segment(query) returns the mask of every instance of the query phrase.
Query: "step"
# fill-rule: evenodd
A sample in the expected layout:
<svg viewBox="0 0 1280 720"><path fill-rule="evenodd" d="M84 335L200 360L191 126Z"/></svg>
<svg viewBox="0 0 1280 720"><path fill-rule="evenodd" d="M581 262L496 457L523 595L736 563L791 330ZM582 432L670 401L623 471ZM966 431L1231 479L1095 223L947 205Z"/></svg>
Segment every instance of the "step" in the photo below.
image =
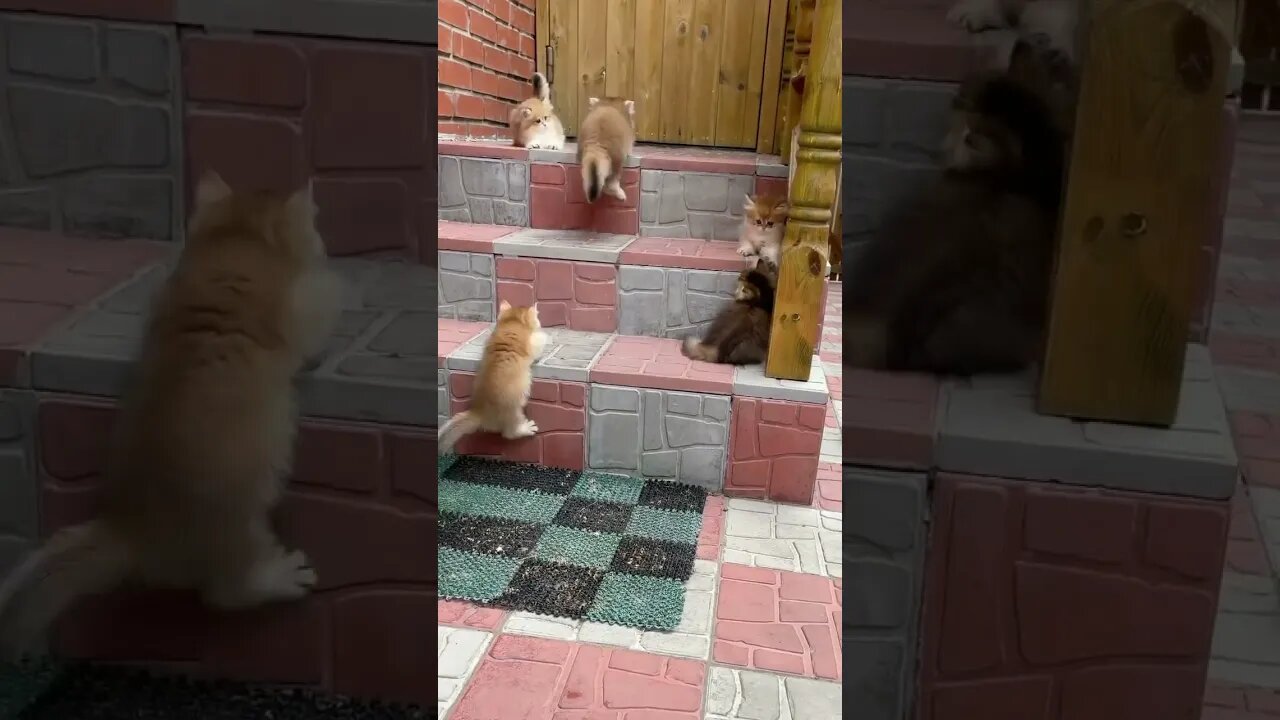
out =
<svg viewBox="0 0 1280 720"><path fill-rule="evenodd" d="M677 340L548 327L549 343L533 369L534 382L527 415L541 428L536 437L508 441L488 432L463 440L457 452L580 470L587 469L678 480L728 495L806 504L812 501L829 395L822 365L815 361L807 383L766 378L760 365L737 367L692 361L681 356ZM438 402L442 421L467 407L490 323L440 320Z"/></svg>
<svg viewBox="0 0 1280 720"><path fill-rule="evenodd" d="M996 62L1002 46L1012 47L1012 35L1006 31L991 31L973 34L947 20L946 16L954 0L930 0L891 3L878 0L850 0L846 5L843 38L842 62L844 75L950 82L959 81L970 72L990 67ZM850 108L850 100L845 98L845 107ZM903 121L909 120L911 116L903 114Z"/></svg>
<svg viewBox="0 0 1280 720"><path fill-rule="evenodd" d="M743 195L758 192L785 193L788 169L777 156L742 151L650 145L638 145L623 167L622 186L629 198L624 202L607 196L589 205L582 191L575 143L568 143L564 151L530 150L503 142L441 139L438 143L439 215L440 220L549 229L585 229L615 234L736 240L741 221Z"/></svg>
<svg viewBox="0 0 1280 720"><path fill-rule="evenodd" d="M164 662L200 675L328 688L352 695L429 704L433 696L419 671L435 662L429 630L435 606L435 553L419 551L435 524L433 401L426 345L433 332L434 273L428 267L393 261L335 260L335 265L351 282L342 323L321 365L300 379L302 411L294 471L275 519L286 545L306 550L320 577L316 593L306 601L259 612L214 615L185 593L123 591L85 601L59 625L54 649L57 656L103 660ZM0 578L39 536L92 517L119 393L141 332L147 301L164 274L172 243L92 240L0 229L0 427Z"/></svg>
<svg viewBox="0 0 1280 720"><path fill-rule="evenodd" d="M722 306L731 301L743 260L736 253L736 243L684 238L642 237L577 230L560 231L448 222L438 222L440 283L439 317L473 321L493 321L498 303L504 300L518 306L537 302L543 326L628 335L679 338L707 327ZM821 338L827 294L824 285L815 338Z"/></svg>

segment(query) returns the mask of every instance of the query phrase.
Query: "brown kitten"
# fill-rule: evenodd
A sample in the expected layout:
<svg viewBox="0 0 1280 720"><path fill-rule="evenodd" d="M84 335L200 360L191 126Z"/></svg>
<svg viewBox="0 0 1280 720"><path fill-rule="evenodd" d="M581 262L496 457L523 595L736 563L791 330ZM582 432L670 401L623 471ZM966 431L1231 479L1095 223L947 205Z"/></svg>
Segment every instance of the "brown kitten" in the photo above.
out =
<svg viewBox="0 0 1280 720"><path fill-rule="evenodd" d="M617 98L593 98L588 99L588 112L582 122L578 136L578 159L581 169L584 194L589 202L595 202L603 192L621 201L626 201L626 195L619 183L625 161L633 149L635 139L634 116L634 101Z"/></svg>
<svg viewBox="0 0 1280 720"><path fill-rule="evenodd" d="M509 122L515 146L536 149L562 150L565 143L565 133L561 122L555 112L550 99L550 85L541 73L535 72L532 79L534 95L518 104L511 112Z"/></svg>
<svg viewBox="0 0 1280 720"><path fill-rule="evenodd" d="M764 194L760 195L747 195L743 206L744 218L739 237L738 254L744 257L748 269L754 268L761 258L765 260L772 269L776 270L779 262L780 251L789 211L789 205L786 197Z"/></svg>
<svg viewBox="0 0 1280 720"><path fill-rule="evenodd" d="M963 84L953 103L953 126L945 142L944 170L938 181L905 204L857 259L846 287L847 338L854 349L848 357L855 366L964 375L1019 370L1037 359L1045 323L1057 220L1061 202L1065 136L1057 123L1044 89L1023 80L1037 75L1017 66L1045 61L1042 53L1020 42L1011 72L976 75Z"/></svg>
<svg viewBox="0 0 1280 720"><path fill-rule="evenodd" d="M533 436L539 431L537 425L526 418L524 411L532 386L531 367L545 347L547 339L541 327L536 307L514 307L502 300L496 325L486 344L476 379L470 408L455 415L440 429L438 445L440 453L448 453L463 436L479 431L496 432L509 439Z"/></svg>
<svg viewBox="0 0 1280 720"><path fill-rule="evenodd" d="M701 340L693 336L686 337L682 344L682 354L692 359L708 362L741 365L763 362L767 356L770 335L775 292L776 276L762 269L751 269L740 272L733 302L723 308L714 320Z"/></svg>
<svg viewBox="0 0 1280 720"><path fill-rule="evenodd" d="M323 348L340 313L343 285L327 267L324 246L314 226L315 208L308 189L288 196L233 191L213 173L200 181L188 237L176 267L155 300L136 369L135 385L125 396L106 473L103 501L98 519L58 531L0 586L0 648L12 655L26 650L78 596L108 591L127 579L158 587L197 589L210 606L229 609L303 597L317 580L303 552L285 550L267 518L291 469L296 420L293 374Z"/></svg>

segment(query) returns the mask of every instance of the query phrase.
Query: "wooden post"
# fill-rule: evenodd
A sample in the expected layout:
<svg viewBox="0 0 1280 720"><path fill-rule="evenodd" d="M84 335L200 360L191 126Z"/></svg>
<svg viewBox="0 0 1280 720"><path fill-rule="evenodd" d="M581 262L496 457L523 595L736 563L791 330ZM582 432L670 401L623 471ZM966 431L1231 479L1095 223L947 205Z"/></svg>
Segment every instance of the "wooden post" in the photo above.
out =
<svg viewBox="0 0 1280 720"><path fill-rule="evenodd" d="M812 42L799 121L800 127L798 149L792 161L795 165L794 179L789 188L790 215L785 232L766 373L770 377L805 381L809 378L814 351L820 340L817 335L818 315L825 286L829 234L841 157L842 128L841 71L841 0L817 0L812 25Z"/></svg>
<svg viewBox="0 0 1280 720"><path fill-rule="evenodd" d="M793 160L791 156L792 134L799 121L803 96L803 81L812 48L812 39L816 0L792 0L788 22L791 44L787 72L780 102L782 118L778 132L778 146L784 164L790 164Z"/></svg>
<svg viewBox="0 0 1280 720"><path fill-rule="evenodd" d="M1200 0L1091 0L1082 52L1082 75L1051 303L1051 313L1039 397L1039 412L1085 419L1169 426L1176 416L1192 307L1195 266L1212 221L1213 191L1229 56L1228 40L1212 16L1199 13Z"/></svg>

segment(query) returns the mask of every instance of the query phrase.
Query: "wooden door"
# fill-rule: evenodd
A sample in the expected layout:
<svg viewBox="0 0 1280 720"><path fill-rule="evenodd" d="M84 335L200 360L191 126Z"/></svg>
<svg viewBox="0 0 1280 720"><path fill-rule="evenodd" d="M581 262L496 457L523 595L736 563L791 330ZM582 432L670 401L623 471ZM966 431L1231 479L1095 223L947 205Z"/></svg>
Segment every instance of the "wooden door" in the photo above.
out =
<svg viewBox="0 0 1280 720"><path fill-rule="evenodd" d="M787 0L536 0L537 67L552 81L553 101L570 137L575 136L589 97L620 96L635 100L638 141L647 142L743 148L772 151Z"/></svg>

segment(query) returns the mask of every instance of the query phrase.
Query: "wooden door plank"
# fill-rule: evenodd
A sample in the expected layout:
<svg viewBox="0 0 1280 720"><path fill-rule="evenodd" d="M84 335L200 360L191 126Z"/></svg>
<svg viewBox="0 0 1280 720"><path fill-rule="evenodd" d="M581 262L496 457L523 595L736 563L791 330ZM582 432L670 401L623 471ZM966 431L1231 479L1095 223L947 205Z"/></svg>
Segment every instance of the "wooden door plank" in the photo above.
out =
<svg viewBox="0 0 1280 720"><path fill-rule="evenodd" d="M776 135L778 108L782 89L781 85L788 0L770 0L768 8L768 22L766 51L762 69L761 96L756 148L757 152L772 154L777 153Z"/></svg>
<svg viewBox="0 0 1280 720"><path fill-rule="evenodd" d="M748 116L752 52L757 37L751 32L756 8L763 3L758 0L748 0L737 3L722 2L722 25L725 38L722 48L718 81L718 96L716 101L714 143L721 146L742 146L746 140L744 134L746 130L744 118Z"/></svg>
<svg viewBox="0 0 1280 720"><path fill-rule="evenodd" d="M550 0L550 7L548 24L553 54L554 76L552 83L554 105L568 136L576 136L580 118L579 104L580 86L578 67L578 0ZM585 97L580 104L585 108Z"/></svg>
<svg viewBox="0 0 1280 720"><path fill-rule="evenodd" d="M608 38L607 12L611 3L597 2L578 2L578 40L579 114L585 115L587 111L587 99L591 97L605 97L606 66L608 54L606 45Z"/></svg>
<svg viewBox="0 0 1280 720"><path fill-rule="evenodd" d="M1039 403L1042 413L1088 419L1168 426L1174 420L1178 404L1193 298L1194 271L1201 246L1210 230L1216 152L1222 130L1222 106L1229 63L1228 38L1189 8L1196 0L1172 0L1137 6L1124 0L1093 0L1071 156Z"/></svg>
<svg viewBox="0 0 1280 720"><path fill-rule="evenodd" d="M610 0L607 9L607 53L605 85L605 95L635 100L635 66L637 21L636 14L637 0Z"/></svg>
<svg viewBox="0 0 1280 720"><path fill-rule="evenodd" d="M756 145L763 94L764 67L768 41L769 0L757 0L754 9L750 34L751 40L751 50L748 65L750 69L747 81L747 93L740 133L740 147L752 148Z"/></svg>
<svg viewBox="0 0 1280 720"><path fill-rule="evenodd" d="M636 0L635 15L635 39L634 98L636 106L637 140L644 142L654 142L663 140L661 127L664 36L664 0Z"/></svg>
<svg viewBox="0 0 1280 720"><path fill-rule="evenodd" d="M693 55L692 25L694 5L693 0L666 0L664 9L662 74L661 93L660 138L662 142L683 143L690 141L685 121L687 108L693 101L690 84Z"/></svg>
<svg viewBox="0 0 1280 720"><path fill-rule="evenodd" d="M713 145L715 141L715 116L721 87L718 78L721 62L722 42L724 38L724 18L722 10L725 0L695 0L692 27L693 60L691 72L689 101L684 105L687 141L697 145Z"/></svg>

